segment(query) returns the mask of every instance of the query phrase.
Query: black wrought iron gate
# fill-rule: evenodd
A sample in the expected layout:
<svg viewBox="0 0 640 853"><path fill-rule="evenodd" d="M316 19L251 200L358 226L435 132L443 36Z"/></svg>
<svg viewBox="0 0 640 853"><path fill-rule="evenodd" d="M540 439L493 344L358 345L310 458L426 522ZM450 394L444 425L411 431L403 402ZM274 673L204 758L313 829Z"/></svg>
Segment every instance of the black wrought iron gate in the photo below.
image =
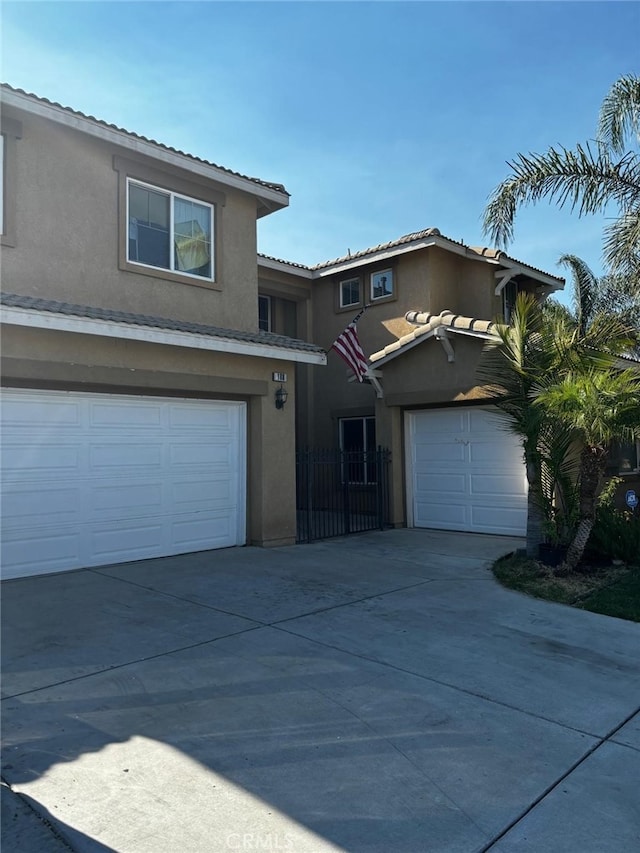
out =
<svg viewBox="0 0 640 853"><path fill-rule="evenodd" d="M298 450L296 456L297 542L306 542L338 536L385 528L389 523L389 473L390 451L380 447L372 451L342 451L332 448L327 449L309 448Z"/></svg>

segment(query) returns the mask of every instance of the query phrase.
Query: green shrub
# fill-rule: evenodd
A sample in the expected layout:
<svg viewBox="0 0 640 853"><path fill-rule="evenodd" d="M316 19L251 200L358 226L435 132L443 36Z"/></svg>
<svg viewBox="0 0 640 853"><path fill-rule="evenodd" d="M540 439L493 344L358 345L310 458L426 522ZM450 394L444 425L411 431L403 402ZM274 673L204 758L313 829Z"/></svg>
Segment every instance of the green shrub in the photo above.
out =
<svg viewBox="0 0 640 853"><path fill-rule="evenodd" d="M630 565L640 565L640 513L616 509L613 503L614 492L620 478L613 478L607 485L601 494L596 514L596 520L590 538L588 546L588 554L591 559L606 560L621 560Z"/></svg>

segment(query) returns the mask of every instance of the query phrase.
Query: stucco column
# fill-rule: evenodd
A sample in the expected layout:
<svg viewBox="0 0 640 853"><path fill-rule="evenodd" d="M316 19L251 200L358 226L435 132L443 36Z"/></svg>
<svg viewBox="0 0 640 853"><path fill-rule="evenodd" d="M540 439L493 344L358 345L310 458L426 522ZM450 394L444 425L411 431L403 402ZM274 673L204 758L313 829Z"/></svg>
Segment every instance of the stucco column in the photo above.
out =
<svg viewBox="0 0 640 853"><path fill-rule="evenodd" d="M296 539L295 454L295 400L294 383L290 381L286 384L289 397L283 409L276 409L274 398L276 384L271 382L268 395L251 397L249 405L248 446L248 519L247 539L248 544L271 547L294 544Z"/></svg>
<svg viewBox="0 0 640 853"><path fill-rule="evenodd" d="M376 443L391 450L391 459L389 477L390 521L395 528L405 526L405 478L403 424L402 408L395 406L387 406L384 399L376 399Z"/></svg>

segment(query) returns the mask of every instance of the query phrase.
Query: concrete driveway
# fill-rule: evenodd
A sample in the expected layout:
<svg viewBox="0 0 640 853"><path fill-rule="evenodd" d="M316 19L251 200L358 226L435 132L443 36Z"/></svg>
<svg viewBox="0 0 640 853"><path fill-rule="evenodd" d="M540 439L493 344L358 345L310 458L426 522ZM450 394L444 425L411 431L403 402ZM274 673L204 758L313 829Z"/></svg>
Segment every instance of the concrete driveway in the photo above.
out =
<svg viewBox="0 0 640 853"><path fill-rule="evenodd" d="M596 853L640 849L640 625L533 600L497 586L487 567L490 560L522 543L502 538L399 529L277 550L234 549L6 582L3 586L3 714L5 799L3 841L6 850L142 853L211 853L235 851L410 853L461 851Z"/></svg>

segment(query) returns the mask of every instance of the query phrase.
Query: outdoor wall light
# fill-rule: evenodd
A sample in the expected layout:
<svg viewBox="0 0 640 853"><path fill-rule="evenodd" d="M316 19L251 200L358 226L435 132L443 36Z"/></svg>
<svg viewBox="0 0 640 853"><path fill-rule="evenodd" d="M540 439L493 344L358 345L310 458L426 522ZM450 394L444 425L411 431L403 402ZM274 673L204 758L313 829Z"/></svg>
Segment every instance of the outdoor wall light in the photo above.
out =
<svg viewBox="0 0 640 853"><path fill-rule="evenodd" d="M276 409L283 409L286 402L288 398L288 391L281 385L275 392L275 403Z"/></svg>

